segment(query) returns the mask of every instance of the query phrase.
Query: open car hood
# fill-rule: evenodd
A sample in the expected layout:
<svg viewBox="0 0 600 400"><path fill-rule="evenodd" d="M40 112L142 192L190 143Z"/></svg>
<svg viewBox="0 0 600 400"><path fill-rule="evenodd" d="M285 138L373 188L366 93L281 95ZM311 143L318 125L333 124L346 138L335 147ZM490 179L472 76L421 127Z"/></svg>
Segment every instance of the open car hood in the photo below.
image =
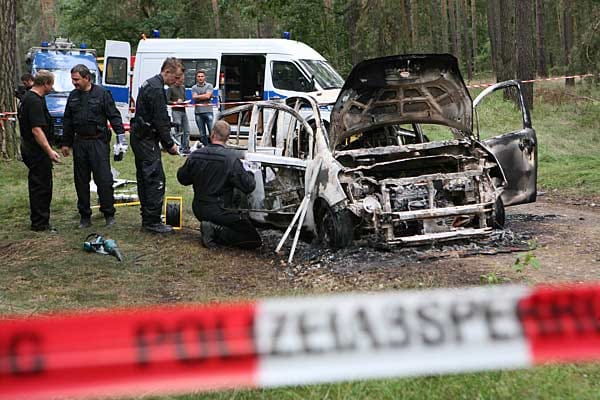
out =
<svg viewBox="0 0 600 400"><path fill-rule="evenodd" d="M445 125L468 134L472 133L472 101L459 70L457 59L450 54L430 54L426 55L401 55L379 58L363 61L354 67L344 85L336 101L331 118L332 125L331 136L333 144L358 132L383 125L413 123L428 123Z"/></svg>

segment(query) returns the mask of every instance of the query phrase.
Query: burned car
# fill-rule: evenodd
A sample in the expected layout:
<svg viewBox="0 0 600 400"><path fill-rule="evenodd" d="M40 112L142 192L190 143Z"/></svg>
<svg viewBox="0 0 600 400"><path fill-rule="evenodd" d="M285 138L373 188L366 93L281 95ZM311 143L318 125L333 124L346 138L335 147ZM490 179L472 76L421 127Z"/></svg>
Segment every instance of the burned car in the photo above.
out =
<svg viewBox="0 0 600 400"><path fill-rule="evenodd" d="M302 224L305 231L312 233L329 246L345 247L358 237L365 237L380 245L416 244L486 235L504 225L504 206L536 201L537 139L517 81L502 82L487 88L472 102L453 55L401 55L364 61L353 69L341 91L331 113L331 126L325 127L319 118L319 105L309 97L287 99L287 104L263 103L239 107L224 113L221 118L235 117L233 137L246 159L261 165L256 174L257 189L239 205L247 209L255 222L283 228L292 221L305 197L309 200ZM509 87L514 88L522 119L522 129L480 141L478 129L473 129L474 110L488 93ZM247 128L247 144L240 146L240 137L244 123ZM451 137L439 138L439 132L446 130Z"/></svg>

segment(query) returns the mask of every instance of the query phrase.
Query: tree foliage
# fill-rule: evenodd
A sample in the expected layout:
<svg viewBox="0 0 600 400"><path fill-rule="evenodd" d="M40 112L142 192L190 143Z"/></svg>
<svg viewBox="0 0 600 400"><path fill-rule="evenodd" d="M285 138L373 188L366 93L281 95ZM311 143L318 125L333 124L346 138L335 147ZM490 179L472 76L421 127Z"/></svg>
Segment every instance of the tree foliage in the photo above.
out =
<svg viewBox="0 0 600 400"><path fill-rule="evenodd" d="M24 0L19 3L19 52L47 38L42 35L64 35L76 41L85 41L102 53L106 39L127 40L135 47L143 32L149 35L153 29L160 29L162 37L242 37L281 37L282 32L289 31L294 39L307 43L326 57L342 74L346 74L354 64L366 58L402 53L450 52L460 59L464 71L476 74L492 70L503 79L516 77L515 33L517 29L514 16L517 3L507 0L488 1L482 0L308 0L296 2L280 0L183 0L176 2L168 0L44 0L41 2L54 2L58 17L54 29L43 26L39 0ZM540 53L550 73L598 71L600 3L596 0L581 0L575 3L564 0L537 0L534 18L529 19L528 31L536 32L534 43L536 62ZM572 28L572 36L565 35L565 25ZM535 15L541 16L537 28Z"/></svg>

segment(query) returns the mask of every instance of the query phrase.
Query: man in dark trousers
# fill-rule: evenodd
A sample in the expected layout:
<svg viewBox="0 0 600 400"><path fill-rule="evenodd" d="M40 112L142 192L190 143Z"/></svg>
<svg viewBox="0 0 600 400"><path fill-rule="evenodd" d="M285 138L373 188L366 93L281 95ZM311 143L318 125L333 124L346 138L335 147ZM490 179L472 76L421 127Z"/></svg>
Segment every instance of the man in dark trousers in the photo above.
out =
<svg viewBox="0 0 600 400"><path fill-rule="evenodd" d="M245 193L251 193L255 187L254 174L245 168L234 151L224 146L228 139L230 132L230 125L224 121L219 121L214 124L210 137L210 143L206 146L191 153L184 164L177 172L178 181L183 185L194 185L193 213L201 221L202 239L204 245L209 248L221 245L235 246L247 249L253 249L261 246L261 240L260 236L245 214L238 210L231 210L234 187Z"/></svg>
<svg viewBox="0 0 600 400"><path fill-rule="evenodd" d="M60 155L52 149L49 142L52 138L52 127L51 118L44 97L53 90L54 77L51 72L42 69L35 75L33 88L26 92L19 106L18 114L21 136L21 150L22 158L29 170L28 181L30 208L31 229L35 231L42 231L57 232L49 223L50 213L50 205L52 198L52 162L60 163Z"/></svg>
<svg viewBox="0 0 600 400"><path fill-rule="evenodd" d="M116 133L117 143L124 152L127 147L125 133L120 114L109 91L100 86L93 84L91 80L92 76L90 71L84 64L78 64L71 69L71 79L75 88L70 94L68 98L63 119L64 131L61 143L61 151L64 157L68 157L72 147L74 160L74 180L78 199L77 206L80 216L79 229L91 227L90 188L90 181L92 174L96 185L100 203L100 211L104 214L106 226L112 226L115 222L115 213L113 189L113 178L110 165L110 145L111 133L107 125L107 119Z"/></svg>
<svg viewBox="0 0 600 400"><path fill-rule="evenodd" d="M167 100L164 86L174 84L179 76L183 75L183 67L180 61L174 58L167 58L163 63L160 74L146 80L140 87L136 103L136 112L131 125L131 146L135 156L136 174L139 200L141 205L142 228L150 232L159 233L169 233L173 231L172 226L161 223L161 214L165 191L165 176L162 164L159 142L168 153L174 155L178 154L178 148L170 134L171 122L167 110Z"/></svg>

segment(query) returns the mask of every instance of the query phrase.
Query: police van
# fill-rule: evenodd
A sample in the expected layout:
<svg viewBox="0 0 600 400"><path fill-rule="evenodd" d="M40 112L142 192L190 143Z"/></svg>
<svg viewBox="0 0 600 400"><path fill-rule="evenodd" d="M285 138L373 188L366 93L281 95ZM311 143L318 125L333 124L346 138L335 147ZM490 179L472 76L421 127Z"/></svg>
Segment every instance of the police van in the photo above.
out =
<svg viewBox="0 0 600 400"><path fill-rule="evenodd" d="M94 49L90 49L83 43L76 47L74 43L65 38L57 38L52 42L42 42L40 47L31 47L26 54L26 63L31 73L34 75L40 70L48 70L54 74L55 81L52 92L46 96L46 103L52 118L55 140L57 140L63 135L63 118L66 104L69 93L74 89L71 79L70 69L78 64L83 64L88 67L92 75L92 82L96 84L101 84L101 79Z"/></svg>
<svg viewBox="0 0 600 400"><path fill-rule="evenodd" d="M125 121L129 121L128 106L134 107L140 85L147 79L159 73L163 62L168 56L181 59L185 67L186 98L191 102L187 110L192 136L197 135L191 89L195 82L196 70L206 70L206 81L214 86L212 102L214 114L244 103L265 100L277 100L300 94L312 95L320 105L323 120L328 123L332 104L337 97L344 81L322 55L304 43L286 39L173 39L149 38L139 41L131 81L128 74L131 67L131 49L128 42L106 40L104 60L104 86L111 91Z"/></svg>

